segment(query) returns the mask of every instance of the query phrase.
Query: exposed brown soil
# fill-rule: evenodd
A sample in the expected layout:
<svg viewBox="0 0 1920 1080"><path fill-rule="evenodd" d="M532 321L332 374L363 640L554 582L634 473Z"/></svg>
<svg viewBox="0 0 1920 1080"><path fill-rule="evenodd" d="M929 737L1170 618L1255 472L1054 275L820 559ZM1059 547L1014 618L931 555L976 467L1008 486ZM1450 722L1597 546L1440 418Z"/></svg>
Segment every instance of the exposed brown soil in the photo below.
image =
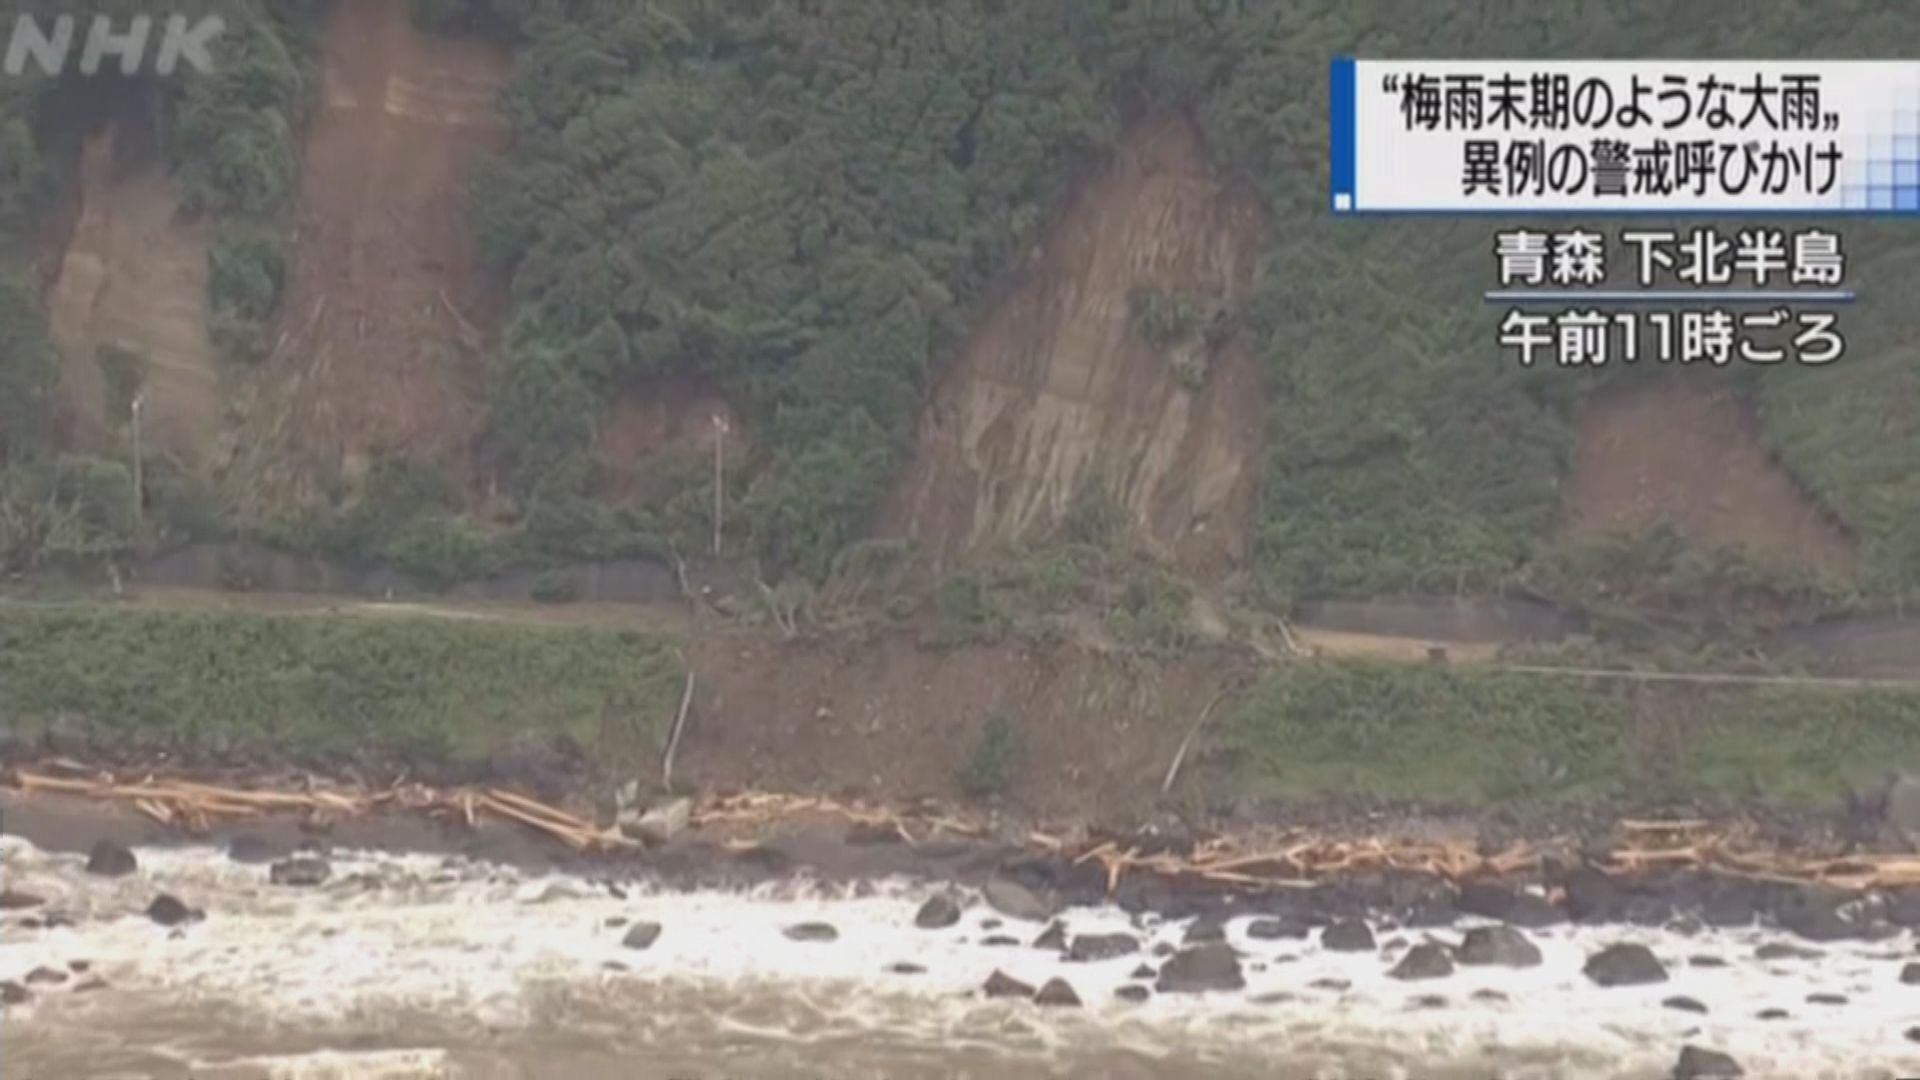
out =
<svg viewBox="0 0 1920 1080"><path fill-rule="evenodd" d="M1580 408L1570 506L1572 529L1585 533L1632 531L1667 522L1692 539L1716 545L1741 546L1763 555L1836 572L1850 572L1857 561L1853 540L1806 495L1764 448L1756 416L1732 389L1675 377L1606 388L1594 395Z"/></svg>
<svg viewBox="0 0 1920 1080"><path fill-rule="evenodd" d="M677 378L657 380L625 388L609 408L600 425L595 457L601 468L601 494L614 500L653 496L661 471L656 467L662 455L675 455L710 463L716 437L724 440L725 463L741 462L747 451L744 423L720 394L691 380Z"/></svg>
<svg viewBox="0 0 1920 1080"><path fill-rule="evenodd" d="M145 446L194 472L206 469L214 458L223 420L219 378L208 332L206 226L182 216L175 188L139 124L124 117L86 140L78 160L77 215L48 295L50 333L62 359L59 428L64 446L100 451L111 445L110 434L127 426L128 416L109 416L99 355L103 347L116 347L140 358L142 374L142 433Z"/></svg>
<svg viewBox="0 0 1920 1080"><path fill-rule="evenodd" d="M783 642L764 634L732 633L708 636L688 649L696 674L696 694L674 774L700 786L806 791L849 789L880 801L956 796L960 771L979 744L987 719L999 712L1013 725L1019 748L1009 758L1007 801L1039 817L1105 818L1151 807L1178 747L1210 698L1257 662L1249 654L1221 649L1164 662L1063 644L1029 648L1009 643L934 650L892 634L860 640Z"/></svg>
<svg viewBox="0 0 1920 1080"><path fill-rule="evenodd" d="M937 564L952 564L1004 544L1040 536L1057 526L1083 482L1097 477L1127 509L1136 539L1203 576L1229 567L1243 556L1262 437L1262 394L1259 367L1240 340L1230 339L1212 351L1204 384L1197 391L1181 385L1168 350L1145 341L1130 314L1129 296L1138 287L1159 288L1229 308L1249 290L1264 232L1263 210L1255 192L1214 172L1197 129L1184 119L1165 117L1138 124L1121 142L1114 160L1080 189L1045 238L1037 255L944 367L921 423L917 453L880 520L882 536L916 538Z"/></svg>
<svg viewBox="0 0 1920 1080"><path fill-rule="evenodd" d="M296 237L275 340L247 416L245 494L276 501L305 498L336 477L354 478L380 453L393 452L444 465L456 477L465 476L473 440L482 424L482 348L502 304L478 267L468 212L469 173L476 160L504 146L511 134L493 104L510 64L506 52L482 42L428 36L412 27L406 5L383 0L341 0L333 5L323 40L323 100L307 131Z"/></svg>

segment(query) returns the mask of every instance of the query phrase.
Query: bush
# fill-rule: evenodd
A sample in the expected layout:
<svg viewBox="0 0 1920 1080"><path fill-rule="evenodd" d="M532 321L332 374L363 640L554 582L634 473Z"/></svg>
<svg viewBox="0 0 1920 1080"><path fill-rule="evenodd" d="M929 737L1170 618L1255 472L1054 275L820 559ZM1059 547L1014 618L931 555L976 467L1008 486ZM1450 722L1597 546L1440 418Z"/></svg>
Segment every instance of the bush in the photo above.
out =
<svg viewBox="0 0 1920 1080"><path fill-rule="evenodd" d="M1019 751L1019 739L1009 718L1004 713L994 712L984 723L973 751L961 769L958 779L963 792L974 798L986 798L1004 793L1009 787Z"/></svg>

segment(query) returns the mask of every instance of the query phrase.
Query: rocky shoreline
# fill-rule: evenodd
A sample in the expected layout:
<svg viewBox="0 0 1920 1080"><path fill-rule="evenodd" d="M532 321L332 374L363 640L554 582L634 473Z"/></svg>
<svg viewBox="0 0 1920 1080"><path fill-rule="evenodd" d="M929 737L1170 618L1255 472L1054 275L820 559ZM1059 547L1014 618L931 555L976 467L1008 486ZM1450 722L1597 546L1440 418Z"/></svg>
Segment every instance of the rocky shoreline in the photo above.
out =
<svg viewBox="0 0 1920 1080"><path fill-rule="evenodd" d="M587 857L558 849L545 838L501 823L451 828L397 814L342 820L321 834L295 818L257 819L188 838L111 804L0 791L3 829L48 852L86 853L88 876L129 880L142 871L135 850L184 844L222 852L275 888L294 891L351 886L329 863L350 851L443 856L450 864L503 863L531 879L560 876L614 900L639 892L747 891L771 885L812 882L848 897L870 895L886 881L917 880L926 896L911 919L915 931L1007 955L973 993L1050 1010L1208 994L1251 994L1266 968L1302 951L1343 956L1412 993L1416 1007L1445 1007L1464 976L1548 967L1602 994L1653 991L1725 965L1804 966L1839 948L1874 967L1875 995L1915 993L1920 986L1920 887L1863 892L1693 873L1651 873L1626 882L1579 863L1577 854L1547 861L1541 873L1457 883L1426 874L1353 873L1302 887L1249 892L1140 875L1110 885L1100 865L999 842L962 838L906 843L884 830L824 820L785 822L752 842L688 827L639 852ZM138 901L161 932L177 933L219 915L220 897L160 893ZM1741 1076L1736 1046L1711 1045L1711 1032L1673 1049L1673 1077ZM633 922L608 920L607 945L616 955L642 955L675 930L670 898L665 909ZM35 897L11 891L0 902L8 928L30 932L61 925L62 915ZM776 928L793 944L832 945L844 932L829 920L799 920ZM4 972L6 1001L18 1004L50 989L39 981ZM1794 1013L1844 1008L1846 993L1810 992ZM1707 1003L1677 991L1661 995L1661 1008L1704 1015ZM1128 978L1112 988L1080 973L1104 964L1125 964ZM1191 837L1140 834L1129 841L1179 850ZM1488 1008L1508 1007L1502 991L1480 987L1469 1002ZM1341 978L1304 983L1301 992L1339 994ZM1751 1013L1761 1022L1789 1019L1789 1009L1777 1006ZM1899 1031L1909 1051L1920 1053L1919 1025ZM888 972L904 979L920 973L904 956ZM1128 925L1092 914L1118 907ZM1577 929L1584 944L1570 953L1565 938ZM1052 958L1037 978L1032 957ZM1667 943L1656 955L1648 933ZM1734 931L1743 943L1727 952Z"/></svg>

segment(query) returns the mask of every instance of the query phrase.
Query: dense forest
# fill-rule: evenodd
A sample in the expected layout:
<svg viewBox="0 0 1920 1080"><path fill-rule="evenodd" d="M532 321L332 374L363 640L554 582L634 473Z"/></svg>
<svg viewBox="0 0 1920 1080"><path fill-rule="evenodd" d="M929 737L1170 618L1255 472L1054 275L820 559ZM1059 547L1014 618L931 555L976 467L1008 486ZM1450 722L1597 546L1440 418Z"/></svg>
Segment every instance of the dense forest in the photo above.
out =
<svg viewBox="0 0 1920 1080"><path fill-rule="evenodd" d="M569 536L672 531L660 512L620 515L594 503L594 427L617 392L658 375L696 377L720 388L751 415L757 439L735 496L766 575L819 576L866 528L909 446L929 371L1072 181L1131 120L1150 110L1184 110L1202 125L1220 162L1259 184L1272 221L1260 291L1239 320L1265 364L1269 426L1254 546L1256 577L1276 601L1343 594L1477 591L1521 583L1579 601L1582 577L1608 574L1665 588L1812 589L1809 585L1654 544L1594 554L1551 539L1572 452L1572 404L1593 380L1551 370L1522 371L1494 351L1489 314L1465 299L1485 286L1491 222L1333 220L1325 209L1327 60L1332 56L1706 56L1887 56L1920 37L1920 8L1874 0L1764 8L1731 23L1699 7L1635 0L1603 4L1163 0L914 3L874 0L415 0L415 17L442 32L492 36L514 49L516 72L504 103L515 145L478 179L474 227L488 262L511 286L512 314L492 357L491 437L527 519ZM1841 588L1883 597L1920 587L1920 454L1910 420L1920 381L1899 336L1903 311L1873 296L1916 271L1894 225L1862 224L1845 235L1868 301L1848 326L1851 356L1833 369L1741 372L1777 457L1861 542L1864 577ZM221 223L210 276L224 344L241 364L271 317L284 266L270 222L289 205L319 2L204 0L229 15L242 61L209 78L174 78L126 88L152 97L165 117L169 163L195 205ZM121 466L56 455L44 427L55 370L24 253L73 151L60 118L76 96L61 80L0 81L0 314L0 561L105 551L125 541Z"/></svg>

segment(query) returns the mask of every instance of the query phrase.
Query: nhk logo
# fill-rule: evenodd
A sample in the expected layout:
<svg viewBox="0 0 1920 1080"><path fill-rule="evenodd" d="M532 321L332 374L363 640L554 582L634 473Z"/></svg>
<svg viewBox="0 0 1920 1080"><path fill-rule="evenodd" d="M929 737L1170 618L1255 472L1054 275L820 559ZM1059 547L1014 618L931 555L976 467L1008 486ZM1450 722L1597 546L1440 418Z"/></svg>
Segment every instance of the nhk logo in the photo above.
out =
<svg viewBox="0 0 1920 1080"><path fill-rule="evenodd" d="M78 72L94 76L108 58L117 59L120 74L130 76L141 72L151 53L151 72L163 76L170 75L184 63L189 69L206 75L215 67L208 47L225 29L225 21L215 14L191 21L182 14L166 18L155 49L155 18L147 15L132 16L121 29L106 15L93 16L80 43L80 18L66 13L45 19L24 13L16 17L0 69L7 76L25 75L29 59L46 76L58 76L66 72L79 43Z"/></svg>

